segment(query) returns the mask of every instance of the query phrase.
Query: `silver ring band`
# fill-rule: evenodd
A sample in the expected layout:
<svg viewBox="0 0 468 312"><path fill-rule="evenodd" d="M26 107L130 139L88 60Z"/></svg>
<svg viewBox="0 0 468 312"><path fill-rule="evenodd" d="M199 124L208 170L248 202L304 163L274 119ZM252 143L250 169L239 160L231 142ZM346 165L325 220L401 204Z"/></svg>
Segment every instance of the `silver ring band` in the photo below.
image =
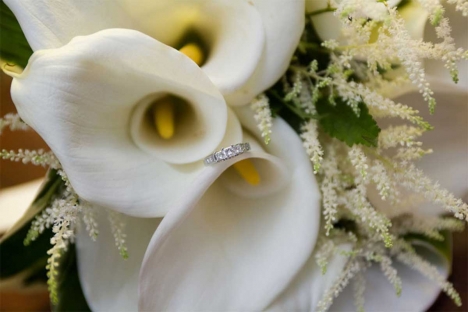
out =
<svg viewBox="0 0 468 312"><path fill-rule="evenodd" d="M240 144L235 144L224 148L211 154L205 158L204 163L206 165L210 165L224 161L232 158L242 154L250 150L251 148L249 143L238 143Z"/></svg>

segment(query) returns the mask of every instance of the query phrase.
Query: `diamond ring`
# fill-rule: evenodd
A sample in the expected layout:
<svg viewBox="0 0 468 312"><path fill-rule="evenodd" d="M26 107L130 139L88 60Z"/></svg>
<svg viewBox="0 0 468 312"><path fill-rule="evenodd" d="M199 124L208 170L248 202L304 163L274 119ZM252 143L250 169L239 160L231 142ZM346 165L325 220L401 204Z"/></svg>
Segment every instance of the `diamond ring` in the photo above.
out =
<svg viewBox="0 0 468 312"><path fill-rule="evenodd" d="M235 144L224 148L211 154L205 158L204 163L205 165L209 165L221 162L232 158L242 154L250 150L251 148L249 143L238 143L240 144Z"/></svg>

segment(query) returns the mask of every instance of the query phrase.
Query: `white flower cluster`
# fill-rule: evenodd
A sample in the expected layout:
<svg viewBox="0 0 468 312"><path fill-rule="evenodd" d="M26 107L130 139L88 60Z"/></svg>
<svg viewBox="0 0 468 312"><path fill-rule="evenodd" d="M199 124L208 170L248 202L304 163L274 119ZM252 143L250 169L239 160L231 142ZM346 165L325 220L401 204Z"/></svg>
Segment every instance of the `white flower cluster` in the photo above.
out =
<svg viewBox="0 0 468 312"><path fill-rule="evenodd" d="M316 248L317 248L317 253L316 251L315 258L316 262L319 266L321 269L322 274L326 274L327 270L327 266L329 259L333 256L335 252L336 246L333 240L323 239L322 239Z"/></svg>
<svg viewBox="0 0 468 312"><path fill-rule="evenodd" d="M361 148L356 145L354 145L349 151L348 153L350 162L356 169L359 173L362 178L363 182L366 183L368 173L368 169L369 167L367 163L367 158Z"/></svg>
<svg viewBox="0 0 468 312"><path fill-rule="evenodd" d="M432 113L435 108L436 102L433 96L433 92L430 88L430 86L426 79L422 60L419 55L418 50L421 45L420 42L413 41L405 27L403 19L398 16L396 9L389 9L389 16L386 20L383 29L384 29L390 33L396 53L398 57L406 69L410 79L419 89L423 97L429 104L429 107Z"/></svg>
<svg viewBox="0 0 468 312"><path fill-rule="evenodd" d="M453 213L459 219L466 219L467 205L425 176L413 163L433 150L424 148L419 138L433 127L421 117L416 109L394 101L384 96L405 83L408 79L415 83L432 109L434 102L422 68L422 58L428 56L442 60L450 48L424 44L409 37L395 9L386 9L381 17L384 23L379 32L380 43L363 43L369 40L370 28L357 29L364 22L358 18L347 19L350 15L343 16L353 40L350 46L338 46L335 40L326 41L322 46L330 50L331 60L326 68L319 69L317 61L313 61L308 68L294 64L290 67L291 75L283 79L285 99L298 116L307 118L301 134L305 149L311 158L320 183L324 222L324 237L318 245L314 259L324 273L332 256L337 254L343 236L339 234L350 220L354 227L350 233L357 232L359 239L350 239L346 241L354 246L350 253L348 263L332 288L327 292L318 306L318 310L325 311L344 287L354 278L356 308L365 306L363 296L365 285L362 273L373 263L378 263L382 272L394 287L397 294L401 292L401 279L393 265L396 260L415 267L422 273L438 283L459 304L459 298L452 285L432 269L431 265L417 254L404 239L405 235L417 233L429 238L443 240L442 231L447 230L452 232L462 230L464 223L451 218L427 217L414 215L412 209L416 199L420 205L421 196ZM355 145L350 147L317 129L317 122L309 112L316 113L315 105L325 97L332 105L336 98L341 98L360 116L359 103L365 103L374 118L399 118L410 122L414 125L389 126L381 130L376 148ZM399 59L409 72L408 77L394 80L386 78L385 72L392 72L395 59ZM393 208L390 212L385 207L375 207L368 197L371 190L376 190L381 200L390 202ZM393 42L399 37L399 47L384 48ZM440 31L448 27L444 21L439 22ZM337 243L331 242L339 236L341 240ZM403 188L413 193L402 192ZM460 59L460 53L454 59ZM370 56L376 50L376 55Z"/></svg>
<svg viewBox="0 0 468 312"><path fill-rule="evenodd" d="M445 277L441 275L437 268L429 262L416 254L409 245L403 248L394 250L394 253L399 261L415 269L433 281L437 283L444 292L454 301L457 306L461 306L461 299L459 294L451 283L447 281ZM402 246L406 244L405 242L402 242Z"/></svg>
<svg viewBox="0 0 468 312"><path fill-rule="evenodd" d="M388 4L370 0L344 0L337 5L336 15L341 19L343 28L342 32L349 45L333 46L324 45L335 53L341 53L342 65L346 65L356 63L349 59L356 57L360 60L366 59L368 70L359 73L369 76L379 76L382 69L385 74L391 74L394 65L401 64L406 70L408 77L419 89L423 97L429 104L430 111L433 112L436 104L433 93L427 80L423 66L424 59L438 59L445 62L445 66L450 72L454 81L458 82L458 72L455 64L461 60L468 58L468 53L460 48L456 48L454 39L451 35L451 29L448 19L444 17L444 9L438 0L419 0L421 4L430 15L431 22L435 26L437 35L443 41L439 43L424 42L418 39L413 39L405 26L405 22L399 13L396 7L391 8ZM468 2L453 0L451 2L456 4L456 9L465 13ZM342 89L342 96L347 94Z"/></svg>
<svg viewBox="0 0 468 312"><path fill-rule="evenodd" d="M314 171L315 175L319 171L321 167L321 163L323 159L323 149L318 139L317 124L315 120L312 119L304 125L302 129L301 137L303 140L303 145L313 164Z"/></svg>
<svg viewBox="0 0 468 312"><path fill-rule="evenodd" d="M363 263L356 261L349 261L340 275L337 279L337 281L325 294L322 299L317 306L317 311L322 312L327 311L330 307L334 300L343 290L358 273L362 271L362 267Z"/></svg>
<svg viewBox="0 0 468 312"><path fill-rule="evenodd" d="M443 14L444 9L443 8L440 3L440 0L418 0L418 1L422 6L430 15L434 17L434 16Z"/></svg>
<svg viewBox="0 0 468 312"><path fill-rule="evenodd" d="M76 194L65 191L62 196L53 200L50 207L45 208L33 221L23 244L28 245L33 241L48 228L52 228L53 236L51 239L52 248L48 250L47 254L49 255L46 266L50 296L53 302L58 302L58 293L57 286L58 268L62 253L67 249L69 244L74 241L74 233L78 218L80 208Z"/></svg>
<svg viewBox="0 0 468 312"><path fill-rule="evenodd" d="M468 1L466 0L448 0L448 3L453 4L455 4L456 8L457 11L461 11L464 17L468 16Z"/></svg>
<svg viewBox="0 0 468 312"><path fill-rule="evenodd" d="M397 270L393 265L393 261L398 261L415 269L425 276L439 285L454 301L457 305L461 304L460 296L450 282L446 281L445 277L441 275L437 268L421 257L409 243L401 238L393 237L394 243L393 247L387 248L378 242L378 238L374 237L367 237L359 240L351 239L344 241L345 236L341 235L336 235L327 238L325 243L322 243L321 248L317 249L315 257L317 262L322 268L326 266L332 255L345 256L349 257L348 261L342 273L334 282L333 286L324 294L317 307L318 310L325 311L330 307L334 300L352 280L354 288L355 304L358 310L364 306L365 281L363 281L363 274L373 263L379 265L381 272L393 286L398 296L402 291L402 282ZM343 253L339 248L344 242L353 246L351 251ZM396 222L392 228L392 232L400 232L400 223ZM322 274L326 274L326 271L322 269ZM413 218L409 214L406 218ZM441 218L438 222L444 222ZM360 235L366 235L362 231Z"/></svg>
<svg viewBox="0 0 468 312"><path fill-rule="evenodd" d="M39 165L45 167L50 167L54 169L60 168L60 163L52 152L45 152L43 149L37 150L19 149L17 152L10 150L11 151L4 150L0 151L0 156L2 159L6 159L17 162L21 161L24 165L30 163L34 165Z"/></svg>
<svg viewBox="0 0 468 312"><path fill-rule="evenodd" d="M22 121L18 114L14 114L11 113L7 114L2 118L0 118L0 135L1 135L4 129L8 127L11 131L20 130L24 130L22 131L28 130L30 129L28 125Z"/></svg>
<svg viewBox="0 0 468 312"><path fill-rule="evenodd" d="M454 214L456 218L468 221L468 204L463 202L461 199L455 197L452 193L445 189L441 188L439 184L433 181L425 175L423 171L419 169L413 164L408 165L404 164L395 172L395 177L400 184L410 190L424 195L426 199L439 205L448 211Z"/></svg>
<svg viewBox="0 0 468 312"><path fill-rule="evenodd" d="M381 149L386 149L395 147L399 146L403 147L407 147L422 146L422 142L416 141L417 138L421 136L424 132L424 130L420 128L406 125L402 125L398 126L391 126L387 128L383 129L379 135L379 140L378 147Z"/></svg>
<svg viewBox="0 0 468 312"><path fill-rule="evenodd" d="M97 239L99 232L98 228L98 224L96 220L96 213L97 213L95 208L87 202L83 200L80 200L81 205L82 219L85 225L86 230L93 241Z"/></svg>
<svg viewBox="0 0 468 312"><path fill-rule="evenodd" d="M386 169L382 162L378 160L375 160L373 165L371 168L371 173L370 175L372 180L375 184L376 189L379 193L380 197L384 201L388 199L394 204L398 202L398 198L399 192L397 187L395 181L390 178Z"/></svg>
<svg viewBox="0 0 468 312"><path fill-rule="evenodd" d="M349 76L354 73L360 73L367 70L360 63L355 60L343 56L337 57L332 54L332 61L326 70L317 73L315 69L317 61L313 61L309 71L302 68L294 67L290 68L305 78L298 83L303 84L303 83L310 84L310 79L316 80L315 84L305 87L300 86L302 90L307 90L311 89L312 104L315 105L317 101L324 93L328 92L330 101L333 102L333 97L335 92L359 115L358 103L364 102L375 117L397 117L411 122L425 130L433 129L429 123L423 120L419 115L418 111L406 105L394 101L386 97L362 83L354 81L349 81ZM382 76L376 76L375 79L382 81ZM315 112L315 108L308 110Z"/></svg>
<svg viewBox="0 0 468 312"><path fill-rule="evenodd" d="M50 205L42 210L34 219L24 241L26 246L37 239L45 230L51 228L53 233L51 240L52 247L46 252L49 256L47 263L49 292L52 302L57 303L58 299L57 279L61 256L67 249L70 243L74 242L76 228L79 226L79 221L83 220L86 230L89 234L92 240L96 240L99 233L95 208L87 202L79 198L71 186L67 176L64 171L60 169L56 173L61 176L65 189L56 191L50 200ZM127 248L125 242L124 224L119 220L119 214L115 212L108 210L108 217L115 240L120 253L124 259L128 258Z"/></svg>
<svg viewBox="0 0 468 312"><path fill-rule="evenodd" d="M363 271L359 271L356 275L353 280L354 299L354 303L357 311L361 312L365 311L364 308L365 301L364 299L364 295L366 287L366 279Z"/></svg>
<svg viewBox="0 0 468 312"><path fill-rule="evenodd" d="M261 134L264 139L266 144L268 144L270 140L271 131L272 123L272 116L270 108L269 103L268 97L263 94L261 94L252 101L251 108L255 113L254 118L258 123L258 127L261 132Z"/></svg>
<svg viewBox="0 0 468 312"><path fill-rule="evenodd" d="M343 189L343 184L340 178L341 173L338 168L335 149L329 146L327 152L327 156L323 162L322 173L323 171L323 178L320 185L322 196L323 214L325 221L325 228L327 237L333 228L333 224L337 221L338 205L339 204L338 197L338 191Z"/></svg>
<svg viewBox="0 0 468 312"><path fill-rule="evenodd" d="M380 266L381 270L385 276L393 286L397 295L400 295L402 290L402 283L400 278L398 275L397 271L392 265L392 260L389 256L383 255L379 255L377 262L380 262Z"/></svg>
<svg viewBox="0 0 468 312"><path fill-rule="evenodd" d="M111 228L111 230L113 234L115 242L115 244L119 251L122 258L127 259L128 257L128 251L125 242L126 235L124 231L125 229L125 223L121 220L120 215L121 214L112 210L107 210L108 214L108 218L110 222Z"/></svg>
<svg viewBox="0 0 468 312"><path fill-rule="evenodd" d="M436 217L432 217L416 215L409 216L408 214L401 214L391 220L394 227L393 231L396 235L401 236L411 233L415 233L422 234L429 238L436 240L443 241L444 238L440 231L449 231L458 232L464 229L464 222L452 218Z"/></svg>

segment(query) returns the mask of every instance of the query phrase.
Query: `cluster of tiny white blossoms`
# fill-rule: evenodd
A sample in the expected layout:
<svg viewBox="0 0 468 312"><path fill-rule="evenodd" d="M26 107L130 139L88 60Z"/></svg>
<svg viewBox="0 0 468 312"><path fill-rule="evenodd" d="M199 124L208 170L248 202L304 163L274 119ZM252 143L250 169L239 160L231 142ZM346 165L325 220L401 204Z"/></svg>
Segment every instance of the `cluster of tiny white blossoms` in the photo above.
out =
<svg viewBox="0 0 468 312"><path fill-rule="evenodd" d="M303 144L305 148L307 153L310 157L311 162L313 163L314 173L317 173L320 169L323 158L324 151L318 139L317 122L312 119L304 125L303 124L301 136L304 142Z"/></svg>
<svg viewBox="0 0 468 312"><path fill-rule="evenodd" d="M468 1L466 0L448 0L448 3L451 4L455 4L456 8L456 10L462 12L463 16L468 16Z"/></svg>
<svg viewBox="0 0 468 312"><path fill-rule="evenodd" d="M336 43L325 42L324 46L340 54L337 62L348 69L359 65L357 60L365 59L367 68L363 70L354 70L354 74L362 76L363 80L373 80L376 76L380 76L378 69L391 72L396 59L406 70L408 79L418 87L423 97L429 104L430 112L434 111L436 102L429 84L426 79L423 64L424 59L438 59L444 61L446 67L450 72L454 81L458 82L458 72L455 64L462 59L468 59L468 52L455 46L455 41L451 35L451 28L448 20L444 15L444 9L438 0L418 0L429 13L431 22L435 27L437 36L443 41L439 43L422 42L421 40L412 39L405 27L404 22L396 7L391 8L385 1L378 2L370 0L345 0L336 5L336 15L342 20L343 33L349 44L342 46ZM458 1L456 8L463 12L466 1ZM377 38L371 37L374 32L378 34ZM346 93L342 95L346 98Z"/></svg>
<svg viewBox="0 0 468 312"><path fill-rule="evenodd" d="M11 113L7 114L2 118L0 118L0 136L6 127L10 129L10 131L21 130L28 130L29 126L21 120L21 119L18 114L14 114Z"/></svg>
<svg viewBox="0 0 468 312"><path fill-rule="evenodd" d="M354 262L349 262L345 267L337 279L338 282L333 285L326 293L322 300L319 303L317 307L317 311L321 312L323 311L327 311L330 307L333 302L334 298L336 298L349 283L355 276L362 272L362 264L356 261Z"/></svg>
<svg viewBox="0 0 468 312"><path fill-rule="evenodd" d="M78 196L71 186L65 173L62 169L58 169L57 174L60 178L57 189L52 188L53 193L47 201L51 203L37 215L32 222L29 230L24 242L26 246L36 239L47 229L51 228L52 232L51 244L52 246L47 253L49 256L47 263L49 292L52 302L58 303L58 288L57 279L59 274L60 258L74 240L77 228L80 224L80 220L84 221L85 228L92 240L96 240L99 233L98 224L95 218L97 213L96 208ZM107 209L108 217L117 247L124 259L128 258L127 248L125 242L124 224L119 219L119 213Z"/></svg>
<svg viewBox="0 0 468 312"><path fill-rule="evenodd" d="M128 251L125 242L126 235L124 231L125 227L125 223L121 220L120 215L120 213L118 213L112 210L108 210L108 218L110 222L112 234L113 234L115 242L115 244L119 251L121 256L125 259L129 258L128 257Z"/></svg>
<svg viewBox="0 0 468 312"><path fill-rule="evenodd" d="M20 149L17 151L9 150L11 151L3 150L0 151L0 156L2 159L9 160L17 162L21 161L24 165L30 163L34 165L39 165L45 167L49 167L55 169L59 168L60 164L55 156L52 152L46 152L42 149L36 150Z"/></svg>
<svg viewBox="0 0 468 312"><path fill-rule="evenodd" d="M402 289L401 280L393 264L396 260L412 267L435 282L460 306L460 297L451 284L427 261L418 254L407 239L408 235L419 235L425 239L444 241L444 232L462 231L468 218L468 205L427 177L413 162L432 152L424 147L419 139L426 131L434 129L411 107L394 101L386 97L391 91L408 83L415 84L433 114L436 102L424 73L423 60L427 58L442 60L456 83L458 74L455 63L468 57L468 52L455 47L449 23L438 0L419 0L429 13L431 22L441 42L435 44L412 39L406 29L397 9L389 7L386 2L367 0L344 0L337 3L330 1L327 9L320 11L334 11L341 20L346 43L333 40L310 43L307 25L302 41L287 73L275 88L266 92L270 99L276 99L303 124L299 129L305 150L310 157L322 194L323 232L315 252L316 260L324 275L328 262L336 255L347 257L348 262L340 276L324 296L316 309L325 312L348 283L353 282L356 308L361 311L364 306L365 279L363 274L374 262L400 295ZM333 137L321 128L317 105L324 102L335 106L339 100L345 102L358 117L362 114L363 103L373 118L398 118L412 123L381 129L375 144L348 144ZM454 217L430 217L414 214L414 206L428 201L437 204L452 213ZM306 65L303 60L312 55L325 55L329 58L325 65L321 59L312 59ZM371 193L392 208L376 206L369 198ZM448 1L464 14L467 1ZM315 17L315 11L308 14ZM406 68L406 74L399 69ZM377 33L377 38L370 37Z"/></svg>
<svg viewBox="0 0 468 312"><path fill-rule="evenodd" d="M430 14L430 21L435 27L437 37L443 41L432 46L432 49L428 49L426 57L435 58L440 58L445 64L445 66L449 71L454 81L458 83L458 72L456 64L459 60L468 59L468 52L460 48L456 48L455 41L451 34L452 30L448 18L444 17L445 10L439 1L429 0L420 0L420 2ZM468 12L468 1L464 0L449 1L449 3L456 4L456 10L461 11L464 16L467 16ZM442 53L443 57L439 57Z"/></svg>
<svg viewBox="0 0 468 312"><path fill-rule="evenodd" d="M263 94L261 94L254 99L251 104L251 109L255 112L254 117L258 124L258 127L261 132L261 136L263 137L266 144L268 144L270 141L272 122L272 114L270 109L268 97Z"/></svg>
<svg viewBox="0 0 468 312"><path fill-rule="evenodd" d="M96 240L99 233L96 217L97 212L95 207L79 197L70 184L68 178L59 161L51 151L47 152L43 150L21 150L15 151L1 150L0 155L2 159L47 167L54 171L59 178L47 191L43 198L39 198L31 205L43 205L44 207L33 219L29 230L24 240L24 245L28 246L40 236L47 229L51 229L52 233L51 241L51 248L46 252L49 256L46 268L51 302L58 303L58 287L57 280L59 273L60 260L63 253L67 251L68 246L74 242L76 230L82 220L88 233L92 240ZM108 217L118 250L123 258L127 260L128 254L125 239L126 235L124 231L125 225L119 218L119 213L106 209ZM13 130L26 130L30 127L9 127ZM11 116L1 120L12 120Z"/></svg>

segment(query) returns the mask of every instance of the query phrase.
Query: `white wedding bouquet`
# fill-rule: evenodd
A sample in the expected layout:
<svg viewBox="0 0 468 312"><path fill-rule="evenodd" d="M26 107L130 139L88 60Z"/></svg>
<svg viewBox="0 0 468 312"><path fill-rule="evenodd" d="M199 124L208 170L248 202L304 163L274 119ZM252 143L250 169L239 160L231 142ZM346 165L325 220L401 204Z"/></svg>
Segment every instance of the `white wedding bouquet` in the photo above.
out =
<svg viewBox="0 0 468 312"><path fill-rule="evenodd" d="M468 218L468 204L461 199L468 193L468 73L467 0L36 0L2 0L1 53L3 71L14 79L10 91L19 115L9 114L0 119L1 129L21 130L34 129L47 143L51 150L1 150L2 158L51 168L35 199L22 218L1 238L1 278L41 276L44 268L54 311L419 311L428 309L441 290L461 306L460 295L447 279L451 264L451 232L462 231Z"/></svg>

